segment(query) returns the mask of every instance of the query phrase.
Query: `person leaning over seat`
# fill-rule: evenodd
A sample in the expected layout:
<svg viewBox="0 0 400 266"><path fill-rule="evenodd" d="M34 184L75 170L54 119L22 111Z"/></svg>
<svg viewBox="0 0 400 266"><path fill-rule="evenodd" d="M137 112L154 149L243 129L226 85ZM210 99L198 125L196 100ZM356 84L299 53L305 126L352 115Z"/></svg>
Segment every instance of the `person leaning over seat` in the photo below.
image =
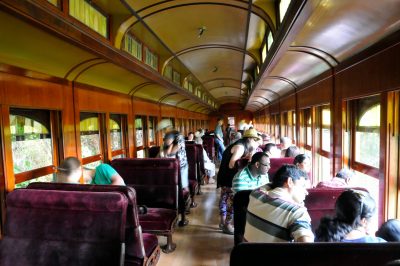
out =
<svg viewBox="0 0 400 266"><path fill-rule="evenodd" d="M60 183L79 183L81 177L83 173L81 163L79 159L75 157L67 157L62 161L57 169L56 181Z"/></svg>
<svg viewBox="0 0 400 266"><path fill-rule="evenodd" d="M109 164L102 163L99 165L94 169L90 169L84 168L84 175L85 183L87 183L99 185L125 185L125 183L123 179L114 168L109 165Z"/></svg>
<svg viewBox="0 0 400 266"><path fill-rule="evenodd" d="M283 165L276 173L272 183L265 188L260 188L251 192L247 213L245 231L245 239L250 242L288 242L292 241L299 242L313 242L314 236L311 227L311 219L304 205L304 199L308 194L306 188L306 181L308 178L307 174L293 165Z"/></svg>

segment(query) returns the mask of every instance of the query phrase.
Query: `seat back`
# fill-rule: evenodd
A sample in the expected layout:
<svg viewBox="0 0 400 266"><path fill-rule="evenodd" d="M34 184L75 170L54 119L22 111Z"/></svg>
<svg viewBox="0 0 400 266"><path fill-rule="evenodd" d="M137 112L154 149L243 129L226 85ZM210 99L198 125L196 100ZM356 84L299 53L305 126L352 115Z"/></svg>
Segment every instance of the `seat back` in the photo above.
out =
<svg viewBox="0 0 400 266"><path fill-rule="evenodd" d="M271 262L271 265L294 266L335 266L339 265L348 266L352 265L375 266L383 266L392 261L400 259L400 243L243 243L233 248L230 259L230 266L240 266L249 264L250 261L266 262ZM390 264L394 266L399 264Z"/></svg>
<svg viewBox="0 0 400 266"><path fill-rule="evenodd" d="M214 161L215 155L214 136L208 136L204 135L202 138L203 140L203 144L205 151L206 149L207 154L210 159L210 160Z"/></svg>
<svg viewBox="0 0 400 266"><path fill-rule="evenodd" d="M187 157L188 165L189 176L189 180L193 180L197 182L197 163L198 159L197 156L197 152L195 144L186 144L185 147Z"/></svg>
<svg viewBox="0 0 400 266"><path fill-rule="evenodd" d="M178 193L182 193L182 190L180 189L179 160L175 158L146 158L142 159L136 158L124 158L122 159L116 159L111 162L111 166L119 173L124 180L126 185L133 187L136 191L138 204L150 207L175 209L176 211L178 207Z"/></svg>
<svg viewBox="0 0 400 266"><path fill-rule="evenodd" d="M104 185L96 185L57 183L35 182L28 185L27 189L53 190L70 191L102 192L117 192L122 193L126 197L128 201L126 218L126 229L125 231L126 241L125 240L127 252L128 254L136 257L141 259L145 257L145 252L141 226L140 228L138 213L136 197L136 191L131 187L126 186Z"/></svg>
<svg viewBox="0 0 400 266"><path fill-rule="evenodd" d="M272 181L276 172L277 172L279 168L285 164L293 164L293 162L294 158L288 157L284 157L286 158L270 158L270 168L268 172L269 177L270 181Z"/></svg>
<svg viewBox="0 0 400 266"><path fill-rule="evenodd" d="M148 153L149 158L156 158L160 151L160 146L151 146L150 148L149 146Z"/></svg>
<svg viewBox="0 0 400 266"><path fill-rule="evenodd" d="M197 155L198 171L198 180L199 184L201 182L201 178L205 173L204 162L203 149L203 145L201 144L195 144L196 148Z"/></svg>
<svg viewBox="0 0 400 266"><path fill-rule="evenodd" d="M243 242L244 238L246 219L247 210L249 202L249 196L252 190L241 190L243 191L239 191L234 194L233 203L233 208L235 217L234 220L234 239L235 245L236 245Z"/></svg>
<svg viewBox="0 0 400 266"><path fill-rule="evenodd" d="M74 246L81 246L85 250L81 255L80 261L90 261L90 265L104 265L107 261L109 265L119 265L122 258L123 245L125 238L125 228L128 200L124 195L118 192L96 192L90 193L78 191L67 191L24 189L18 189L10 193L7 197L7 212L4 235L7 240L2 248L2 262L7 261L10 255L6 253L10 245L18 246L20 261L16 265L21 265L22 261L31 259L36 260L47 261L46 265L57 265L57 261L63 260L58 265L69 265L64 261L76 256ZM100 256L104 261L92 261L100 257L93 253L107 253L107 256ZM43 247L38 250L37 246ZM45 265L41 263L36 265ZM30 263L27 265L35 265ZM24 241L17 241L23 239Z"/></svg>
<svg viewBox="0 0 400 266"><path fill-rule="evenodd" d="M350 188L313 188L308 190L308 194L305 199L305 205L311 218L311 223L313 231L319 226L320 219L325 216L335 216L335 204L337 199L341 193ZM363 188L353 188L355 189L367 191Z"/></svg>

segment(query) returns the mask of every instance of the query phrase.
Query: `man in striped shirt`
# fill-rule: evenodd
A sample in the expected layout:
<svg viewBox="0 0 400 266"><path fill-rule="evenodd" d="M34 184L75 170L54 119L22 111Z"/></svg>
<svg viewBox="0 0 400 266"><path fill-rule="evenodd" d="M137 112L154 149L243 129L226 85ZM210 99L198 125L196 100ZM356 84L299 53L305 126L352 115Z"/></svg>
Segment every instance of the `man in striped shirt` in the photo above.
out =
<svg viewBox="0 0 400 266"><path fill-rule="evenodd" d="M252 157L250 164L236 174L233 179L232 185L232 189L234 193L244 190L253 190L262 186L268 183L269 181L267 173L270 168L270 162L269 158L267 154L263 152L256 152Z"/></svg>
<svg viewBox="0 0 400 266"><path fill-rule="evenodd" d="M306 186L307 174L293 165L283 165L277 172L274 177L272 184L266 188L261 188L253 191L250 195L250 200L247 212L245 232L245 239L250 242L288 242L292 241L299 242L313 242L314 238L311 228L311 220L306 208L304 206L304 200L307 194Z"/></svg>

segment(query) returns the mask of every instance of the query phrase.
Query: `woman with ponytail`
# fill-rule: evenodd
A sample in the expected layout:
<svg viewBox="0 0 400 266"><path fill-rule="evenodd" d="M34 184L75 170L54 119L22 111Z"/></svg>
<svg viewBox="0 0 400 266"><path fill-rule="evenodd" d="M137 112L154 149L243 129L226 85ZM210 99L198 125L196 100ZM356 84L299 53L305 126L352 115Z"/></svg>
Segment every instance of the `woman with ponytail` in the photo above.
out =
<svg viewBox="0 0 400 266"><path fill-rule="evenodd" d="M346 190L337 199L335 207L336 213L334 218L329 217L325 217L321 219L319 227L316 230L316 237L315 241L322 242L355 242L364 243L387 242L381 238L369 235L369 226L371 218L375 212L376 205L374 200L366 191Z"/></svg>

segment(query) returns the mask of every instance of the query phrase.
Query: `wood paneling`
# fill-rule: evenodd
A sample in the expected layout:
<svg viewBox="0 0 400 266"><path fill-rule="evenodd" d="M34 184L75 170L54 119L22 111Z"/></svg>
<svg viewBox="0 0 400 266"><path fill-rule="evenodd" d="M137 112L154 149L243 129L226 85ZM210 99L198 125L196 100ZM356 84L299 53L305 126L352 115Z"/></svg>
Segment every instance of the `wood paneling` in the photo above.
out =
<svg viewBox="0 0 400 266"><path fill-rule="evenodd" d="M310 107L316 105L330 104L332 96L332 77L329 77L318 82L310 86L303 89L299 90L297 98L298 98L298 108L305 108Z"/></svg>
<svg viewBox="0 0 400 266"><path fill-rule="evenodd" d="M294 94L287 96L280 100L280 111L283 112L294 110L296 109L296 98L295 94Z"/></svg>

